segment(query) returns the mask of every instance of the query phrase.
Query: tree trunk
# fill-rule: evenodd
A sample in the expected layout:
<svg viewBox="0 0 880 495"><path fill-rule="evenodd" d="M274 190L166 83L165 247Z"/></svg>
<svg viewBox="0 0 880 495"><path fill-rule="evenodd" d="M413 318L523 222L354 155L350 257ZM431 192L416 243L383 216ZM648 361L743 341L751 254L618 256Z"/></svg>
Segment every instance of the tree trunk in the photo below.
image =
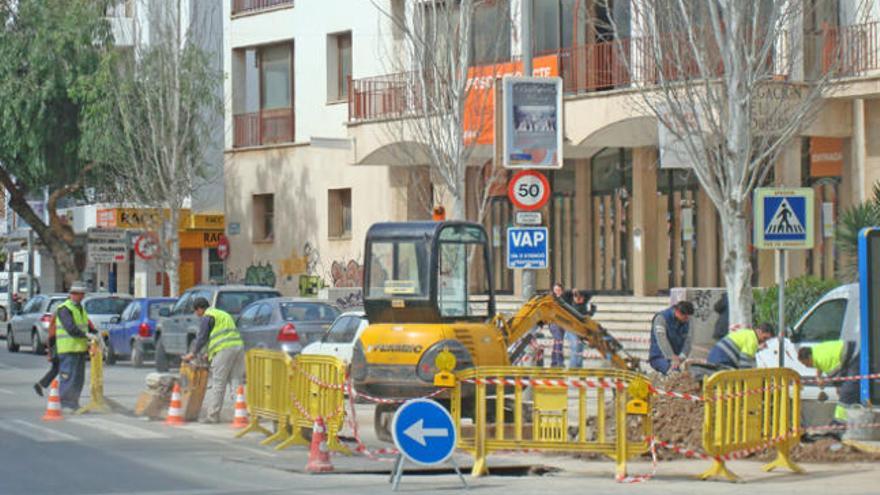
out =
<svg viewBox="0 0 880 495"><path fill-rule="evenodd" d="M80 278L81 269L76 262L76 253L72 245L59 236L60 229L53 229L45 224L28 203L24 191L13 180L5 169L0 168L0 182L9 194L9 206L33 229L40 240L49 251L62 275L65 289Z"/></svg>
<svg viewBox="0 0 880 495"><path fill-rule="evenodd" d="M724 243L723 265L725 281L729 299L729 324L751 325L753 300L751 280L752 268L749 254L750 244L750 222L741 204L735 207L727 206L722 210L721 220Z"/></svg>
<svg viewBox="0 0 880 495"><path fill-rule="evenodd" d="M450 220L463 221L467 220L467 214L466 173L466 168L461 166L456 182L450 191L453 203L451 208L447 217Z"/></svg>
<svg viewBox="0 0 880 495"><path fill-rule="evenodd" d="M170 297L178 297L180 292L180 278L179 274L180 262L180 245L179 232L178 228L180 223L180 211L176 208L171 208L170 220L171 224L168 230L169 234L170 254L168 258L170 262L167 269L169 279L170 293Z"/></svg>

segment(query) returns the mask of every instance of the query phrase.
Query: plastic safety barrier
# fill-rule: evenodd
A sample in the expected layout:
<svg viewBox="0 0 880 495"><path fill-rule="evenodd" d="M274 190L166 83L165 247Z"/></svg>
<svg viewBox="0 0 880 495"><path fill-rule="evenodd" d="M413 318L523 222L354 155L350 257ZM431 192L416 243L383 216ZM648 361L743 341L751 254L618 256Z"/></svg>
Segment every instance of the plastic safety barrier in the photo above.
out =
<svg viewBox="0 0 880 495"><path fill-rule="evenodd" d="M739 479L725 466L725 461L731 459L733 453L775 447L777 454L776 459L763 467L766 472L782 466L799 473L804 471L792 461L789 455L790 449L799 442L801 433L799 427L801 378L795 371L785 368L762 369L735 370L716 372L704 382L705 418L703 433L703 446L705 451L714 458L713 465L699 477L703 479L719 476L732 480Z"/></svg>
<svg viewBox="0 0 880 495"><path fill-rule="evenodd" d="M290 379L289 379L291 359L285 352L261 349L252 349L246 352L246 394L250 419L248 426L237 434L236 439L256 430L268 436L260 444L268 445L278 441L285 442L290 436ZM261 421L274 421L277 427L274 433L260 424Z"/></svg>
<svg viewBox="0 0 880 495"><path fill-rule="evenodd" d="M289 412L292 430L291 436L275 448L279 450L292 445L309 445L309 441L302 436L302 428L312 428L319 417L327 428L328 438L328 448L335 451L350 454L350 450L339 442L338 435L344 424L344 411L345 399L344 394L346 387L345 366L343 362L335 357L315 355L298 355L290 362L289 389Z"/></svg>
<svg viewBox="0 0 880 495"><path fill-rule="evenodd" d="M456 374L456 384L452 391L451 410L458 429L458 448L468 451L474 456L473 476L488 474L487 457L490 453L505 450L533 450L600 453L615 460L618 480L626 477L626 461L650 450L648 439L653 435L650 392L647 377L635 372L606 369L569 370L514 367L484 367L465 370ZM473 428L462 426L462 418L473 417ZM534 397L530 404L525 398L528 394Z"/></svg>

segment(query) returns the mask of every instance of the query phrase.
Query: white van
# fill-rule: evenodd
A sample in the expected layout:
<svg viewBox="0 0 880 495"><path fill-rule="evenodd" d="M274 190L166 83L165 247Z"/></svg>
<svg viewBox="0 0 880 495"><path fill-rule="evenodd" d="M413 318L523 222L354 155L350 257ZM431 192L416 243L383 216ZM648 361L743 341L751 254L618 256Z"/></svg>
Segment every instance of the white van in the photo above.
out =
<svg viewBox="0 0 880 495"><path fill-rule="evenodd" d="M826 341L839 339L860 344L859 299L859 284L846 284L831 290L824 295L788 330L785 342L785 366L794 369L803 376L810 377L816 376L816 370L802 365L797 359L797 348L804 346L810 346ZM778 340L774 338L767 342L767 347L759 352L756 357L758 367L778 367ZM803 391L803 399L815 399L820 391L816 385L806 385ZM831 401L836 401L837 395L834 386L827 386L825 391Z"/></svg>

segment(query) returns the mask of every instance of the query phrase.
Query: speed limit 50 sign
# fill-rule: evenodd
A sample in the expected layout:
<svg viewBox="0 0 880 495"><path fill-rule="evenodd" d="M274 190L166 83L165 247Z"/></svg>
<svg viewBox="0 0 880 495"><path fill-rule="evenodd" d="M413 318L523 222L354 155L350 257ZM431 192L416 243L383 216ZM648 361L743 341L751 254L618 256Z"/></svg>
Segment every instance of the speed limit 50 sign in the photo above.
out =
<svg viewBox="0 0 880 495"><path fill-rule="evenodd" d="M528 211L540 209L546 204L549 199L550 193L550 188L548 180L542 173L532 170L523 170L514 175L509 184L508 189L508 196L513 205L519 209Z"/></svg>

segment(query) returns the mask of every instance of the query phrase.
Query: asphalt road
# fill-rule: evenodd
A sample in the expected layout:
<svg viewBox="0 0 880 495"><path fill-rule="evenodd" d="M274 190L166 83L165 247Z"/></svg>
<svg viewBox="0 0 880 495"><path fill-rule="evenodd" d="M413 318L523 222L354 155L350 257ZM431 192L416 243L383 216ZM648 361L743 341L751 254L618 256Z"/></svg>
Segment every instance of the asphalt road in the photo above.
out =
<svg viewBox="0 0 880 495"><path fill-rule="evenodd" d="M279 452L259 445L260 434L234 440L230 426L191 424L181 427L171 427L120 413L78 416L66 415L62 422L44 423L45 400L36 396L31 387L48 367L45 358L24 353L10 354L0 344L0 495L80 494L209 495L217 494L302 493L353 494L390 493L387 474L391 463L358 457L333 456L336 473L313 476L304 472L309 450L298 446ZM609 461L586 462L566 457L535 455L498 455L490 458L490 467L506 465L519 476L492 476L468 480L474 493L531 494L549 490L561 493L622 493L693 492L735 494L742 492L742 484L693 482L691 476L705 469L706 463L691 461L660 464L656 479L631 486L613 482L613 464ZM808 475L762 474L757 463L737 462L733 469L749 480L749 488L764 492L825 495L830 485L839 493L876 493L880 473L874 465L808 466ZM132 408L148 370L133 369L126 363L105 369L106 395L126 407ZM448 471L425 475L406 474L399 490L403 493L447 493L460 490L459 480ZM358 422L367 434L371 425L369 406L358 407ZM523 475L529 466L545 466L556 471L542 475ZM633 463L631 473L646 473L652 469L648 463ZM372 446L380 446L368 434L365 441ZM468 464L468 455L460 455L460 463Z"/></svg>

